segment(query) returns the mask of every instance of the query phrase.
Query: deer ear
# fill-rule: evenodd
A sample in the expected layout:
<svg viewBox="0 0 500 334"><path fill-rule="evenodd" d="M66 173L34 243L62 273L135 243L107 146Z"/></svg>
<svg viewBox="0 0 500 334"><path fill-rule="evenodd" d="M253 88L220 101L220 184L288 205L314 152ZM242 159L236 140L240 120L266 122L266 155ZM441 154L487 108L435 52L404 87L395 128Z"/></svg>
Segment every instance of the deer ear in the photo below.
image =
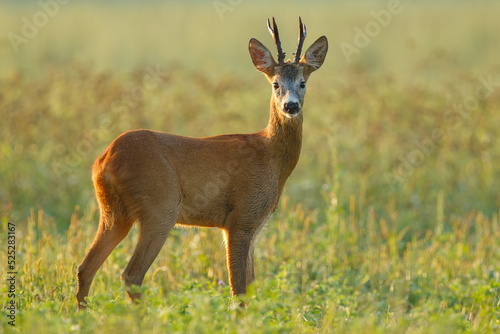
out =
<svg viewBox="0 0 500 334"><path fill-rule="evenodd" d="M260 42L252 37L249 42L249 51L254 65L257 69L265 74L270 77L274 75L274 67L276 64L269 50Z"/></svg>
<svg viewBox="0 0 500 334"><path fill-rule="evenodd" d="M307 65L306 67L308 74L309 74L321 67L325 59L328 49L328 42L326 37L323 36L319 38L309 47L300 61L301 64Z"/></svg>

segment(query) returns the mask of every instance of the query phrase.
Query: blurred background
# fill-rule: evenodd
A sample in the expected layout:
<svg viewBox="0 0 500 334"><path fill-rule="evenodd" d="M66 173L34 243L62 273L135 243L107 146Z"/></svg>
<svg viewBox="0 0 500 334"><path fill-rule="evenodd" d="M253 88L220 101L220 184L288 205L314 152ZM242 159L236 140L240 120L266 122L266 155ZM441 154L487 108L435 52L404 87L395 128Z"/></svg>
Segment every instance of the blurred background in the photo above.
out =
<svg viewBox="0 0 500 334"><path fill-rule="evenodd" d="M0 25L0 208L2 217L19 222L24 222L32 210L43 210L61 231L66 229L75 210L96 210L90 175L92 163L117 135L127 130L146 128L197 137L228 133L260 131L267 123L270 88L261 74L254 69L247 50L248 40L254 36L275 52L265 21L274 16L278 23L284 49L291 58L297 42L299 14L308 28L305 48L322 35L328 36L330 49L324 65L309 81L305 107L304 140L301 159L283 194L292 205L301 205L315 213L320 223L332 212L356 215L361 225L370 212L397 229L407 227L419 234L445 218L483 212L490 217L498 214L500 181L498 164L500 145L496 132L500 119L500 42L499 3L492 1L211 1L41 1L3 1L0 5L1 20Z"/></svg>
<svg viewBox="0 0 500 334"><path fill-rule="evenodd" d="M452 64L462 69L489 70L498 59L498 24L496 17L498 6L494 1L327 1L275 1L271 2L238 0L230 1L111 1L45 0L41 1L3 1L2 8L1 76L6 76L17 70L27 71L32 75L42 73L47 66L79 62L90 63L95 70L112 70L129 71L145 64L158 64L171 67L175 65L214 75L223 73L252 74L254 69L248 64L247 43L252 36L269 44L271 40L265 25L266 18L276 17L282 32L282 41L290 56L296 43L297 18L299 14L309 26L309 42L322 35L329 37L332 48L327 65L331 77L342 77L346 68L353 63L366 66L372 71L389 72L405 79L414 78L416 70L421 70L426 61L440 59L442 63L426 64L429 72L434 64L434 75L452 75L447 71ZM368 33L370 41L348 61L339 46L344 43L356 46L355 40L357 28ZM9 32L22 37L27 32L25 40L14 47Z"/></svg>

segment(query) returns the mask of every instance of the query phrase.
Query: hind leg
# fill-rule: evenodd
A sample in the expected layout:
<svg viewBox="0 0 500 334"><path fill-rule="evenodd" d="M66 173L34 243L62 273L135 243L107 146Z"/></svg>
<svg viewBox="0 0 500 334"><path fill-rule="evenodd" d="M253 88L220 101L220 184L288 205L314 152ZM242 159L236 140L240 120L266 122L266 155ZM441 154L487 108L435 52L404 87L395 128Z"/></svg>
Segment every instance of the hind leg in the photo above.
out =
<svg viewBox="0 0 500 334"><path fill-rule="evenodd" d="M98 230L93 243L79 267L77 271L78 287L76 295L79 309L85 308L85 299L88 295L91 284L96 273L106 259L112 251L123 239L128 233L134 221L121 221L120 223L114 222L108 225L105 221L109 219L102 211ZM105 228L109 225L108 229Z"/></svg>
<svg viewBox="0 0 500 334"><path fill-rule="evenodd" d="M168 235L176 223L178 210L173 210L169 212L165 210L162 214L147 215L139 219L140 227L140 234L139 239L131 259L128 264L121 277L126 286L127 293L132 300L140 299L141 294L134 287L141 286L146 273L159 253Z"/></svg>

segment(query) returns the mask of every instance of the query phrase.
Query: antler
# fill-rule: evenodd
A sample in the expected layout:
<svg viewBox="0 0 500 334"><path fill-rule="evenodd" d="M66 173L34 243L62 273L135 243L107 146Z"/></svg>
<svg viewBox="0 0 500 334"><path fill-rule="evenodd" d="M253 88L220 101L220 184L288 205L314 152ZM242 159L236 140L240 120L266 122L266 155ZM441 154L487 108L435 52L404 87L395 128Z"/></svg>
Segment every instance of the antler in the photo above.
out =
<svg viewBox="0 0 500 334"><path fill-rule="evenodd" d="M274 17L273 18L273 29L271 26L269 18L267 21L268 29L271 34L273 37L278 52L277 56L278 58L278 62L281 66L284 62L285 57L285 53L282 50L281 46L281 42L280 42L278 29Z"/></svg>
<svg viewBox="0 0 500 334"><path fill-rule="evenodd" d="M299 15L299 36L297 48L296 52L294 54L294 63L299 63L302 49L303 43L307 34L306 26L302 23L301 17Z"/></svg>

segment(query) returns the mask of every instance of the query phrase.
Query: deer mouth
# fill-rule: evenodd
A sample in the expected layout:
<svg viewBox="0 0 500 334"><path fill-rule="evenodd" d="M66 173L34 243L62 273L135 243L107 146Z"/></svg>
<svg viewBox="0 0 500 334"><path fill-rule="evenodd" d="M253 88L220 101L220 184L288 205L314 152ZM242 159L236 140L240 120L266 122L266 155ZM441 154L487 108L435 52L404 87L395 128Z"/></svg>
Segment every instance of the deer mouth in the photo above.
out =
<svg viewBox="0 0 500 334"><path fill-rule="evenodd" d="M299 113L301 109L301 107L300 103L293 101L291 102L285 102L282 107L281 109L282 111L285 115L286 116L290 118L296 117Z"/></svg>
<svg viewBox="0 0 500 334"><path fill-rule="evenodd" d="M300 109L296 109L298 110L290 111L282 110L282 113L288 118L293 118L299 115L300 111Z"/></svg>

